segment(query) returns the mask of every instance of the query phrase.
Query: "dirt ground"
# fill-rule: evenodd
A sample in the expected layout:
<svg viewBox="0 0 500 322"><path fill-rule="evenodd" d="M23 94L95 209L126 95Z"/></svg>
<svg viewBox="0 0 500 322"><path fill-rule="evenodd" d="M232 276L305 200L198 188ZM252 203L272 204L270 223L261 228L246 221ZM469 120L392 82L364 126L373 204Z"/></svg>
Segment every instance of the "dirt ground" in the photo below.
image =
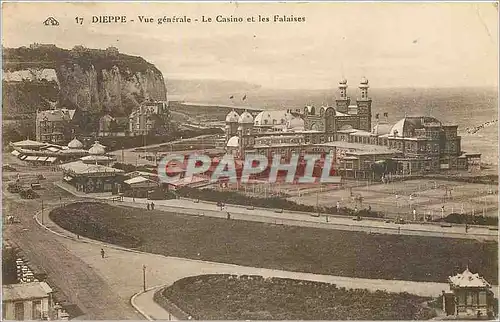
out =
<svg viewBox="0 0 500 322"><path fill-rule="evenodd" d="M292 196L288 199L301 203L310 205L333 206L339 201L341 205L354 208L356 206L360 209L370 207L374 210L383 211L389 217L399 216L403 218L412 216L415 208L417 216L432 215L434 218L454 212L459 213L467 213L477 215L496 216L498 209L498 187L494 185L478 184L440 180L417 179L409 181L395 182L387 184L376 184L366 185L362 183L358 187L334 189L330 187L328 191L318 192L318 188L305 194Z"/></svg>

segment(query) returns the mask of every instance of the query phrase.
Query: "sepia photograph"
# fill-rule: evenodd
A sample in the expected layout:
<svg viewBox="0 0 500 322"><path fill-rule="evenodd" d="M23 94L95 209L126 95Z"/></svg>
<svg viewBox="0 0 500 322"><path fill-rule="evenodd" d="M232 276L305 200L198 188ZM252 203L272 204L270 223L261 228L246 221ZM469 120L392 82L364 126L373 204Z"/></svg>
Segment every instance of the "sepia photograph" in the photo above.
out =
<svg viewBox="0 0 500 322"><path fill-rule="evenodd" d="M243 320L247 321L298 320L498 320L499 277L498 268L498 65L499 30L498 1L482 2L336 2L202 2L119 2L33 2L2 1L2 113L2 320Z"/></svg>

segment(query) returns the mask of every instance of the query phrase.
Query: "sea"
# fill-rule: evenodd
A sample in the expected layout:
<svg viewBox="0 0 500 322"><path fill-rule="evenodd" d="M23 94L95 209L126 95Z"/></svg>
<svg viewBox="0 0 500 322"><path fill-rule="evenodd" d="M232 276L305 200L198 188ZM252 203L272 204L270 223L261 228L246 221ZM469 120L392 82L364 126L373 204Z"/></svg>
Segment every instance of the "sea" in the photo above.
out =
<svg viewBox="0 0 500 322"><path fill-rule="evenodd" d="M388 113L387 122L394 123L406 116L433 116L445 124L458 124L458 133L462 138L462 152L482 153L482 163L487 165L498 166L498 90L494 88L386 88L380 89L372 88L369 95L372 99L372 116L379 114L381 121L385 120L384 113ZM258 88L235 94L234 89L226 92L212 91L181 93L176 93L168 99L182 98L182 100L194 102L226 105L245 106L266 109L301 109L307 105L321 106L334 104L336 90L285 90ZM351 98L351 104L355 104L355 98ZM349 95L354 96L354 92Z"/></svg>

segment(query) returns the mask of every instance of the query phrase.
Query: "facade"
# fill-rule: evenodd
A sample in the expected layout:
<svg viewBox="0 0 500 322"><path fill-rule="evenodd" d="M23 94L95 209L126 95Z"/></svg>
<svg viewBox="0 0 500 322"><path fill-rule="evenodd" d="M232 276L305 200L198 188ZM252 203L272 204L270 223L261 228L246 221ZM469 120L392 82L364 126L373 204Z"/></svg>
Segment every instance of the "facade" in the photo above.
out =
<svg viewBox="0 0 500 322"><path fill-rule="evenodd" d="M28 283L24 283L3 285L2 302L2 311L4 320L38 320L47 319L52 313L53 304L51 298L52 290L48 284L44 282L32 282Z"/></svg>
<svg viewBox="0 0 500 322"><path fill-rule="evenodd" d="M491 285L483 278L476 274L471 273L468 268L465 271L454 276L450 276L448 280L450 289L447 292L443 290L443 309L447 316L452 315L459 318L473 319L477 318L482 319L491 319L498 313L494 311L494 295L491 289Z"/></svg>
<svg viewBox="0 0 500 322"><path fill-rule="evenodd" d="M351 100L347 93L347 80L339 81L339 94L334 106L329 105L320 107L306 106L300 116L290 110L264 111L254 117L246 111L240 115L233 110L226 116L226 152L242 158L249 153L257 153L271 156L279 154L286 159L293 153L334 153L337 169L349 177L372 178L371 164L390 159L396 164L396 173L406 175L418 174L443 170L469 170L480 169L480 154L469 154L461 151L461 137L457 135L457 125L443 123L435 118L426 116L406 116L394 124L390 124L386 121L381 121L377 113L374 124L372 124L372 100L368 94L368 80L363 78L359 85L359 93L355 105L351 105Z"/></svg>
<svg viewBox="0 0 500 322"><path fill-rule="evenodd" d="M168 114L168 103L165 101L146 101L139 106L134 110L132 112L129 117L129 131L130 135L146 135L150 133L158 125L157 123L158 117L162 117Z"/></svg>
<svg viewBox="0 0 500 322"><path fill-rule="evenodd" d="M37 111L36 118L36 140L42 142L61 144L68 142L74 136L77 126L77 111L63 108L61 109L54 109L41 111Z"/></svg>
<svg viewBox="0 0 500 322"><path fill-rule="evenodd" d="M126 136L128 128L128 118L115 118L108 114L106 114L99 119L99 126L97 135L100 137L113 136Z"/></svg>

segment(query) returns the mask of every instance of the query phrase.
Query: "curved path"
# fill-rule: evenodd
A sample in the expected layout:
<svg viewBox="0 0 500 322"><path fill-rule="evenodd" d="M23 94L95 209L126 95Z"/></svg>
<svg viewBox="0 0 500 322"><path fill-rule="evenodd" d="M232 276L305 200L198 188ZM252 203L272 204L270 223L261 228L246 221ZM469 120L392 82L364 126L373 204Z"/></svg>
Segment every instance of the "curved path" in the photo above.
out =
<svg viewBox="0 0 500 322"><path fill-rule="evenodd" d="M229 204L222 211L214 203L201 201L197 202L187 199L172 199L168 200L155 200L156 209L166 211L192 215L201 215L213 217L225 218L228 211L233 219L262 222L295 226L310 227L326 229L357 231L364 231L370 233L412 235L438 237L498 241L498 230L492 230L484 226L471 226L466 234L463 225L454 225L450 227L442 227L438 224L431 223L427 224L411 223L400 225L393 223L387 223L381 219L366 218L361 221L354 221L352 217L342 216L328 216L328 222L326 222L326 216L316 217L311 213L285 211L278 213L271 209L262 208L251 210L244 206ZM112 202L109 196L103 196L99 197L76 192L60 182L57 186L76 196L102 202ZM115 202L126 206L146 209L146 203L152 202L143 198L132 198L124 197L122 201Z"/></svg>
<svg viewBox="0 0 500 322"><path fill-rule="evenodd" d="M406 292L423 296L437 296L449 286L445 283L421 282L354 278L305 273L259 268L172 257L141 252L120 247L81 237L77 239L75 235L61 228L49 220L46 215L44 222L47 230L57 235L61 243L67 248L68 252L80 258L103 278L114 292L122 297L130 298L143 289L142 268L146 264L146 286L168 285L184 277L206 274L237 274L260 275L266 277L281 277L334 283L341 287L356 288L364 288L372 290L385 290L391 292ZM168 312L160 311L158 305L152 301L153 290L135 297L134 301L140 311L144 312L152 318L165 319L169 316ZM106 257L102 260L99 253L101 248L105 249ZM40 225L40 219L36 218Z"/></svg>

